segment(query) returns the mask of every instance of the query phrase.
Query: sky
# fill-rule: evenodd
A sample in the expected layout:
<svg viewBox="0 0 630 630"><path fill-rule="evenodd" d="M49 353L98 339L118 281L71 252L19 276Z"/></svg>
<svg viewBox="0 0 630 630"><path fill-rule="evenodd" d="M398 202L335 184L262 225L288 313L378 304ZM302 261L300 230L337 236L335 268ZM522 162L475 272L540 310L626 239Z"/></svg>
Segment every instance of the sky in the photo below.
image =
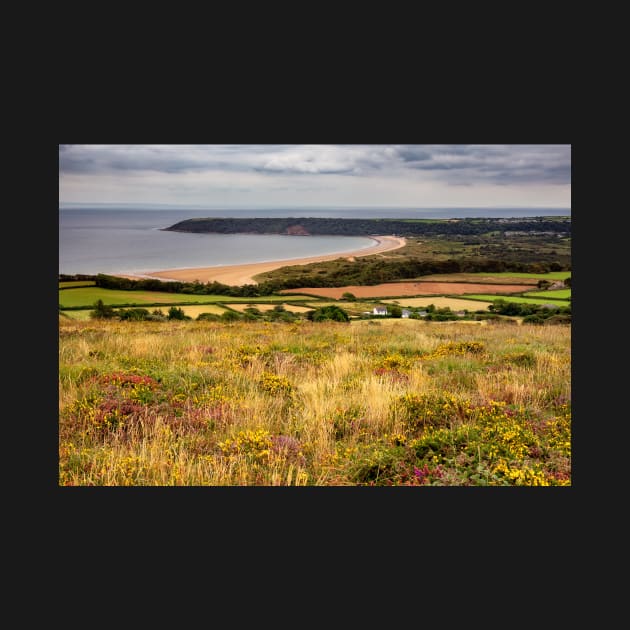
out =
<svg viewBox="0 0 630 630"><path fill-rule="evenodd" d="M503 208L512 207L571 208L571 145L548 144L490 145L321 144L185 145L59 145L59 207L78 205L129 205L213 208L358 207L451 208L456 207Z"/></svg>

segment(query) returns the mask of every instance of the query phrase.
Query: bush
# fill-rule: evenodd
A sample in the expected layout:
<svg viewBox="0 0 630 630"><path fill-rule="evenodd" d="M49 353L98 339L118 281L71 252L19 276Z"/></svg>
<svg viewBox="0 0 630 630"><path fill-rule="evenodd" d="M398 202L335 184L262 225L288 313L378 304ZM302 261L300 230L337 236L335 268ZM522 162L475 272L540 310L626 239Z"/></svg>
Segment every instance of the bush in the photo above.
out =
<svg viewBox="0 0 630 630"><path fill-rule="evenodd" d="M111 319L117 316L116 311L109 305L105 305L100 298L94 305L94 310L90 312L90 317L94 319Z"/></svg>
<svg viewBox="0 0 630 630"><path fill-rule="evenodd" d="M197 317L197 321L220 321L221 317L217 314L204 312L205 313L200 313Z"/></svg>
<svg viewBox="0 0 630 630"><path fill-rule="evenodd" d="M544 321L544 325L554 325L567 324L571 324L571 314L557 314L549 317Z"/></svg>
<svg viewBox="0 0 630 630"><path fill-rule="evenodd" d="M533 324L540 325L545 323L545 318L544 318L539 315L535 314L530 314L532 315L528 315L523 318L522 323L527 324Z"/></svg>
<svg viewBox="0 0 630 630"><path fill-rule="evenodd" d="M240 315L235 312L230 310L226 310L226 311L222 313L220 317L221 321L225 321L230 322L235 321L240 319Z"/></svg>
<svg viewBox="0 0 630 630"><path fill-rule="evenodd" d="M349 322L349 316L347 312L339 306L333 305L323 307L319 308L314 311L307 313L307 318L315 322L331 320L334 321Z"/></svg>
<svg viewBox="0 0 630 630"><path fill-rule="evenodd" d="M168 315L168 320L180 320L193 319L190 317L185 315L184 311L180 308L174 306L169 308Z"/></svg>
<svg viewBox="0 0 630 630"><path fill-rule="evenodd" d="M150 315L148 309L144 308L131 308L129 309L122 309L118 311L118 315L121 320L125 320L142 321L149 319Z"/></svg>

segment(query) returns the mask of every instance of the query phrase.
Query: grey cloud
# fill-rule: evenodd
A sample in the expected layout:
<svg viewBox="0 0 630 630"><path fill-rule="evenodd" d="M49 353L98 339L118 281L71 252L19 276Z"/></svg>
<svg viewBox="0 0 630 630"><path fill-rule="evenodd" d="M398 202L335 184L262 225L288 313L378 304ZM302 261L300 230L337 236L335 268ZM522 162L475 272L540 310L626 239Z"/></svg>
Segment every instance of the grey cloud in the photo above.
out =
<svg viewBox="0 0 630 630"><path fill-rule="evenodd" d="M459 185L478 182L498 184L549 183L566 184L570 183L570 145L428 145L422 149L415 147L399 149L398 154L405 162L405 167L420 171L431 171L435 177L453 185Z"/></svg>
<svg viewBox="0 0 630 630"><path fill-rule="evenodd" d="M420 149L415 147L411 147L407 148L402 148L397 150L397 156L405 162L410 162L425 161L431 159L431 154L424 149Z"/></svg>
<svg viewBox="0 0 630 630"><path fill-rule="evenodd" d="M425 172L427 177L450 185L487 184L569 184L571 180L571 145L59 145L59 175L71 173L80 175L121 174L148 171L173 175L180 173L214 171L250 172L273 176L310 175L314 176L339 175L351 177L367 177L371 175L406 177L417 180Z"/></svg>
<svg viewBox="0 0 630 630"><path fill-rule="evenodd" d="M154 171L172 174L177 173L212 170L250 170L253 163L260 159L257 155L278 149L273 145L254 145L250 146L234 145L60 145L59 164L60 172L69 173L91 173L95 174L140 171Z"/></svg>
<svg viewBox="0 0 630 630"><path fill-rule="evenodd" d="M149 147L100 147L96 148L88 147L74 146L65 148L60 154L60 170L64 172L86 173L90 172L99 173L107 173L125 171L139 171L146 170L170 173L183 172L208 168L207 164L201 159L184 151L157 151Z"/></svg>

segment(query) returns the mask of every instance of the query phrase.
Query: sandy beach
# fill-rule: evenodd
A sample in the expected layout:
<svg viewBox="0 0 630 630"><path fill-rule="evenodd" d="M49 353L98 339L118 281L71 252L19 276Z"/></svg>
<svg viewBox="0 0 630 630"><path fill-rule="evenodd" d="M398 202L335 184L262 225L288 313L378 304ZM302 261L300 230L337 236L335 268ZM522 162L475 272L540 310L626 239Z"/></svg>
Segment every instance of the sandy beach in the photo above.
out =
<svg viewBox="0 0 630 630"><path fill-rule="evenodd" d="M291 265L300 265L342 258L348 259L381 253L401 248L406 245L406 239L392 236L373 236L372 239L377 242L374 246L351 252L267 262L197 268L189 268L153 271L146 274L134 276L130 275L126 276L132 278L154 278L162 280L172 280L188 282L198 281L202 283L215 281L226 285L239 286L246 284L257 284L253 277L258 274Z"/></svg>

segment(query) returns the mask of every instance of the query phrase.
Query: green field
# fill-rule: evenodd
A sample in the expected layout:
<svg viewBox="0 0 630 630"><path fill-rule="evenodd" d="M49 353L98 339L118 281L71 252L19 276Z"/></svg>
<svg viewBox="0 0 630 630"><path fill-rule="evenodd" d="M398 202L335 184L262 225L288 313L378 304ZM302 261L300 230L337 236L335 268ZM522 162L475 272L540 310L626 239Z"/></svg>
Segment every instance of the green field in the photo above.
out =
<svg viewBox="0 0 630 630"><path fill-rule="evenodd" d="M535 291L523 293L524 296L531 297L536 297L558 299L569 299L571 296L571 289L570 288L566 289L562 289L543 291Z"/></svg>
<svg viewBox="0 0 630 630"><path fill-rule="evenodd" d="M86 321L90 319L90 313L92 309L83 309L81 310L76 310L66 311L60 312L60 316L61 316L75 320Z"/></svg>
<svg viewBox="0 0 630 630"><path fill-rule="evenodd" d="M572 304L567 300L556 299L548 300L540 298L532 298L508 296L499 299L503 299L508 302L531 304L541 304L552 303L560 307L563 306L569 306ZM493 302L494 300L498 299L496 295L482 294L470 294L465 297L472 300L481 300Z"/></svg>
<svg viewBox="0 0 630 630"><path fill-rule="evenodd" d="M104 304L114 306L123 306L136 305L140 307L150 305L199 304L210 304L220 302L245 302L249 303L262 302L282 302L287 300L287 296L266 296L258 298L246 297L236 297L225 295L199 295L150 291L131 291L107 289L96 287L82 287L70 291L66 290L59 291L59 300L60 308L73 308L80 307L91 308L98 299L102 300ZM291 296L291 301L312 300L312 297L302 296Z"/></svg>

